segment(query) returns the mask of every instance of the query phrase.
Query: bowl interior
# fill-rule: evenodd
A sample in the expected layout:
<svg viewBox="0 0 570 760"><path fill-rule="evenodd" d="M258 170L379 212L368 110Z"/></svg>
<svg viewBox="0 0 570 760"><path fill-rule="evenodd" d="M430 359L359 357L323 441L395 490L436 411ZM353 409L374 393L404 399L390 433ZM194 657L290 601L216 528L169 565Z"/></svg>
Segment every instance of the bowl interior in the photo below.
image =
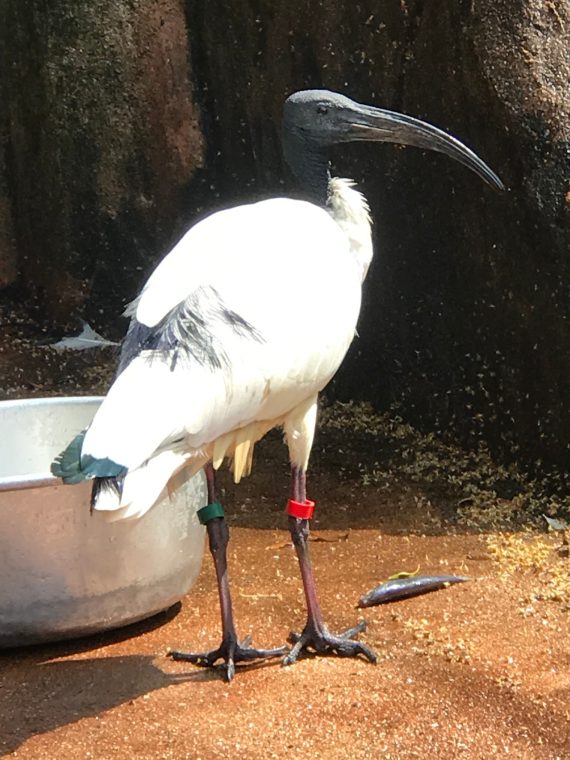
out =
<svg viewBox="0 0 570 760"><path fill-rule="evenodd" d="M61 452L74 436L89 424L102 400L102 397L63 397L59 398L33 399L0 402L0 481L7 479L37 477L50 477L50 465L54 458Z"/></svg>

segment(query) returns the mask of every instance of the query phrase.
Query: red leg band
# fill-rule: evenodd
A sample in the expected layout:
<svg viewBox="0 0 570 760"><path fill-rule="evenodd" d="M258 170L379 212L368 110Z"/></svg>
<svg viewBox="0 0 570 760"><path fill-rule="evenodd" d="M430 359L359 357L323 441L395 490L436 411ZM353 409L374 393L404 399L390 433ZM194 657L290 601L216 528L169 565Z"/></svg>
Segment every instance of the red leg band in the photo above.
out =
<svg viewBox="0 0 570 760"><path fill-rule="evenodd" d="M313 517L315 506L315 501L307 500L303 503L289 499L286 510L287 514L298 519L310 519Z"/></svg>

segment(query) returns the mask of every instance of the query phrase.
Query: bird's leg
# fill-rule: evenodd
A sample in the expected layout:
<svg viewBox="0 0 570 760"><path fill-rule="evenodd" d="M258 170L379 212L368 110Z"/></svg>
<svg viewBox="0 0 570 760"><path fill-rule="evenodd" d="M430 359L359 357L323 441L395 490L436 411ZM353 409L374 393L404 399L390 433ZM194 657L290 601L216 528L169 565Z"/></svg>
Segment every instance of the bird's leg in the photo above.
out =
<svg viewBox="0 0 570 760"><path fill-rule="evenodd" d="M351 638L366 629L366 622L362 621L354 627L338 635L331 634L325 624L318 599L309 550L309 518L292 515L291 512L302 513L301 505L313 505L306 501L305 472L294 465L292 469L291 497L297 508L289 506L289 528L299 563L303 584L308 615L306 624L301 634L291 633L290 640L294 645L282 662L286 665L295 662L300 654L310 650L320 653L332 653L344 656L357 656L361 654L375 664L377 657L364 643ZM313 509L309 506L308 511Z"/></svg>
<svg viewBox="0 0 570 760"><path fill-rule="evenodd" d="M210 549L215 565L221 612L222 632L222 642L218 648L209 652L199 653L187 653L176 651L169 652L169 656L178 661L188 661L204 667L213 667L218 660L223 660L226 680L231 681L235 673L235 663L281 656L288 651L287 647L272 649L254 649L250 647L251 637L247 637L241 643L238 640L234 622L233 609L229 585L227 561L227 548L229 540L229 532L221 506L216 499L213 467L210 463L205 469L208 489L208 505L199 512L200 519L206 524Z"/></svg>

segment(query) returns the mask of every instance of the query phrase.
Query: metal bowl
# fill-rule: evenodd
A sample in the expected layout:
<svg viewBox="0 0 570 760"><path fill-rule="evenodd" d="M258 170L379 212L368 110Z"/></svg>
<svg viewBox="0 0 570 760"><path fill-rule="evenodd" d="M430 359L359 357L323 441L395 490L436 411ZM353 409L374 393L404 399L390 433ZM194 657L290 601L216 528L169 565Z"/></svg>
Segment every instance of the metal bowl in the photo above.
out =
<svg viewBox="0 0 570 760"><path fill-rule="evenodd" d="M128 624L152 615L171 606L189 590L198 575L204 548L204 530L197 520L196 510L207 502L204 474L199 474L171 494L164 491L155 506L139 520L108 523L101 514L89 514L90 483L66 487L49 473L50 463L76 433L88 425L101 401L99 396L0 401L0 648L75 637Z"/></svg>

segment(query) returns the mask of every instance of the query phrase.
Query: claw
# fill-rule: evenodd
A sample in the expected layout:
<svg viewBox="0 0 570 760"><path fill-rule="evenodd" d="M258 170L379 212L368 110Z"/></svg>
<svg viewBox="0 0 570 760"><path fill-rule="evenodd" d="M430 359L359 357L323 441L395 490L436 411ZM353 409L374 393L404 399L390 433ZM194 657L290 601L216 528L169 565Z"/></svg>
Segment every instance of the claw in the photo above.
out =
<svg viewBox="0 0 570 760"><path fill-rule="evenodd" d="M366 621L362 620L355 626L340 634L336 635L331 634L325 626L318 630L314 625L308 623L301 634L292 632L287 640L294 645L292 649L283 659L283 665L289 665L295 662L301 654L305 654L312 650L319 653L330 653L346 657L354 657L362 655L370 662L374 664L378 661L373 651L363 643L352 638L366 629Z"/></svg>
<svg viewBox="0 0 570 760"><path fill-rule="evenodd" d="M213 668L219 659L224 661L220 666L224 671L225 680L230 682L235 675L235 663L267 659L281 656L289 651L286 646L273 649L258 649L250 648L251 636L247 635L243 641L239 643L233 639L223 641L220 647L209 652L199 653L188 653L172 650L168 652L167 656L176 661L189 662L198 666Z"/></svg>

